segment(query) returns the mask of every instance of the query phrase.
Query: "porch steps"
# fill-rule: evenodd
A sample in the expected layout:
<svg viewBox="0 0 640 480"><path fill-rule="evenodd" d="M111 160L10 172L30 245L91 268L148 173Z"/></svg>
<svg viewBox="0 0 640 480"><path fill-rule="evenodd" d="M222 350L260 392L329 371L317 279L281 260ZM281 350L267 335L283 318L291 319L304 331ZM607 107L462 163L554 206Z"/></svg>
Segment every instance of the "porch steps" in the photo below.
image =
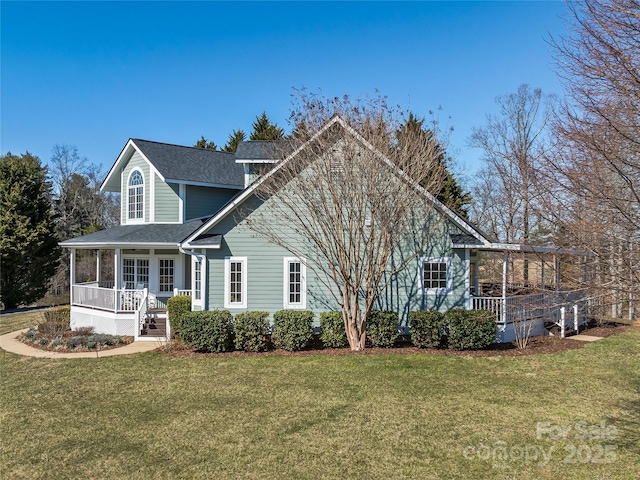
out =
<svg viewBox="0 0 640 480"><path fill-rule="evenodd" d="M144 323L140 332L140 336L159 337L166 337L167 332L166 325L167 322L166 309L149 309L146 314Z"/></svg>

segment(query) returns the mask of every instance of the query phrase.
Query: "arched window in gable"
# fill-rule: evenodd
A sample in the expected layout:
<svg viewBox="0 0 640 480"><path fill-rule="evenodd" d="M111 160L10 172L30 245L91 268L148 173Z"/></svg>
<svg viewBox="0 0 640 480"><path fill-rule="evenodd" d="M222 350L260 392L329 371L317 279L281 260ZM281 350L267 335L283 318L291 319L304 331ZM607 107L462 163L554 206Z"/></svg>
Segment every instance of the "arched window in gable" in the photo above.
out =
<svg viewBox="0 0 640 480"><path fill-rule="evenodd" d="M144 179L140 170L133 170L129 176L128 185L128 214L127 218L130 220L142 220L144 217Z"/></svg>

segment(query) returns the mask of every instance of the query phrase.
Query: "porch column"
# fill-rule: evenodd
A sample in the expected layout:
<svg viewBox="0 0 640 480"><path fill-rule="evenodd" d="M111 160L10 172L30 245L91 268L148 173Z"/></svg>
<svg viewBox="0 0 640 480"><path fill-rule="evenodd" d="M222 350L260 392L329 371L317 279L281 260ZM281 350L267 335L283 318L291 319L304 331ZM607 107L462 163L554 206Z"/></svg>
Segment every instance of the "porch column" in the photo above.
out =
<svg viewBox="0 0 640 480"><path fill-rule="evenodd" d="M503 254L503 258L502 279L502 294L503 300L506 299L507 285L508 262L508 254L506 250L505 250Z"/></svg>
<svg viewBox="0 0 640 480"><path fill-rule="evenodd" d="M470 249L465 249L465 297L466 309L472 309L471 292L471 270L470 253Z"/></svg>
<svg viewBox="0 0 640 480"><path fill-rule="evenodd" d="M119 270L120 270L119 266L120 262L120 249L116 248L114 251L114 287L113 285L115 298L114 307L114 311L118 311L119 307L118 303L119 301L119 297L117 293L119 286L119 278L120 274Z"/></svg>
<svg viewBox="0 0 640 480"><path fill-rule="evenodd" d="M97 250L96 267L96 280L98 284L98 286L100 286L101 278L101 250L99 249Z"/></svg>
<svg viewBox="0 0 640 480"><path fill-rule="evenodd" d="M70 252L70 304L73 304L73 287L76 282L76 249L71 247Z"/></svg>
<svg viewBox="0 0 640 480"><path fill-rule="evenodd" d="M502 313L502 321L506 323L506 305L507 283L508 259L508 253L506 250L503 252L502 287L502 309L501 307Z"/></svg>

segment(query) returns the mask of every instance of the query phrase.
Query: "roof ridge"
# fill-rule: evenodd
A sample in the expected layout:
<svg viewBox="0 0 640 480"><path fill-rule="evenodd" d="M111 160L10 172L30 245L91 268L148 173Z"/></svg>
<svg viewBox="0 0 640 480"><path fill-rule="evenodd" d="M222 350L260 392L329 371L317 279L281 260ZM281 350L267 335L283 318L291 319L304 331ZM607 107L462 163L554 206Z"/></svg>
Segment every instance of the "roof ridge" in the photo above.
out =
<svg viewBox="0 0 640 480"><path fill-rule="evenodd" d="M140 138L133 138L133 137L129 140L134 141L139 141L161 145L177 147L190 149L207 152L216 153L220 153L230 155L235 155L235 152L228 152L220 150L214 150L208 149L192 146L181 145L173 143L163 142L153 140L149 140Z"/></svg>

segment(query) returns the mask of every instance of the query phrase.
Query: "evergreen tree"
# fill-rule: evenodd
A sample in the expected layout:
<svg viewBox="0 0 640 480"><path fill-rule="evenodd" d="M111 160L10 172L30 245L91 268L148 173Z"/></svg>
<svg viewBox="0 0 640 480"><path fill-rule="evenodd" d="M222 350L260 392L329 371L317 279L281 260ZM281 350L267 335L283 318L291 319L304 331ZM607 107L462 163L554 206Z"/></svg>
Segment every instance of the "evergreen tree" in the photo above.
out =
<svg viewBox="0 0 640 480"><path fill-rule="evenodd" d="M252 124L253 128L253 131L250 136L250 140L281 140L284 136L284 130L270 121L265 112L263 112L260 116L256 117L256 121Z"/></svg>
<svg viewBox="0 0 640 480"><path fill-rule="evenodd" d="M464 218L468 218L468 207L471 201L470 193L463 190L450 170L450 166L452 161L441 144L437 144L437 149L438 153L437 158L438 167L426 177L420 180L421 186L425 187L432 184L432 178L439 178L440 189L436 192L430 192L441 202L450 209ZM438 142L433 132L424 126L424 118L420 119L410 111L408 118L399 128L396 135L398 143L397 147L402 147L403 138L408 136L414 138L419 134L425 143Z"/></svg>
<svg viewBox="0 0 640 480"><path fill-rule="evenodd" d="M193 147L211 150L218 150L218 148L214 141L209 141L202 135L201 137Z"/></svg>
<svg viewBox="0 0 640 480"><path fill-rule="evenodd" d="M222 149L222 151L226 152L235 153L237 150L238 144L245 140L246 136L243 130L239 129L234 131L229 135L229 139Z"/></svg>
<svg viewBox="0 0 640 480"><path fill-rule="evenodd" d="M0 262L1 266L0 283L0 296L5 308L13 308L36 301L46 293L48 281L55 271L60 253L55 234L55 227L51 205L51 184L46 180L47 171L38 158L28 153L18 156L8 153L0 158Z"/></svg>

